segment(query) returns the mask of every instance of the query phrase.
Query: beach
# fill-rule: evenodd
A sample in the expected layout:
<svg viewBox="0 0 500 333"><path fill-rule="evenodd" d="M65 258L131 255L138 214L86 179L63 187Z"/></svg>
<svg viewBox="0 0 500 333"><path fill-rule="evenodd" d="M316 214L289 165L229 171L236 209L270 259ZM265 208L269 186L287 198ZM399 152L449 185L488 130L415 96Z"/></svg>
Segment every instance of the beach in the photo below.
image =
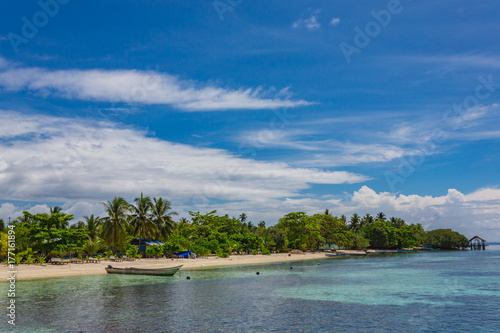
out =
<svg viewBox="0 0 500 333"><path fill-rule="evenodd" d="M251 265L275 263L303 260L319 259L323 259L327 258L324 252L314 252L316 253L293 254L283 253L267 255L233 255L228 258L208 257L192 259L148 258L132 261L114 262L107 260L103 260L99 263L87 263L56 265L49 264L39 265L28 265L24 264L16 267L16 279L20 280L63 277L70 276L87 275L106 274L105 267L109 265L119 268L129 267L144 268L164 268L183 265L181 271L192 270L198 270L213 267L240 265ZM0 271L3 276L7 276L7 272L11 271L7 265L0 265Z"/></svg>

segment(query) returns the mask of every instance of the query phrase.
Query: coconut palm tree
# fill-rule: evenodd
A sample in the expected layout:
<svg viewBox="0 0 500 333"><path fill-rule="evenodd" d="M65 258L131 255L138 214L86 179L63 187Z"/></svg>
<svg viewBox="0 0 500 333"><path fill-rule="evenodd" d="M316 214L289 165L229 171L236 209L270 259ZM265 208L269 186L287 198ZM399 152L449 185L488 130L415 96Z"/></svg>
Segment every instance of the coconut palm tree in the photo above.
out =
<svg viewBox="0 0 500 333"><path fill-rule="evenodd" d="M382 221L386 221L386 215L382 212L381 212L377 214L376 219L377 220Z"/></svg>
<svg viewBox="0 0 500 333"><path fill-rule="evenodd" d="M125 239L129 225L127 219L127 215L129 207L130 206L124 198L120 197L114 197L113 201L102 202L106 210L108 216L103 218L102 229L102 237L108 244L112 245L113 253L116 244L121 242Z"/></svg>
<svg viewBox="0 0 500 333"><path fill-rule="evenodd" d="M98 216L96 217L95 218L93 214L89 217L84 215L85 223L85 227L88 231L90 239L94 242L96 240L99 234L99 230L102 224L102 219Z"/></svg>
<svg viewBox="0 0 500 333"><path fill-rule="evenodd" d="M56 207L49 207L50 213L50 215L57 213L62 213L62 208L58 206L54 206Z"/></svg>
<svg viewBox="0 0 500 333"><path fill-rule="evenodd" d="M89 238L83 245L83 249L87 255L92 255L98 251L100 249L101 245L101 241L99 240L93 240Z"/></svg>
<svg viewBox="0 0 500 333"><path fill-rule="evenodd" d="M151 198L148 196L144 197L142 192L141 196L134 199L135 205L129 205L129 209L131 213L130 220L130 225L131 225L133 234L135 237L139 237L139 249L142 238L147 238L154 237L157 231L157 227L153 221L153 217L151 213L152 203Z"/></svg>
<svg viewBox="0 0 500 333"><path fill-rule="evenodd" d="M157 229L156 238L166 240L168 236L172 231L175 225L172 215L178 215L178 212L169 212L171 209L171 203L167 200L163 200L161 197L157 199L154 197L151 205L151 209L152 219Z"/></svg>
<svg viewBox="0 0 500 333"><path fill-rule="evenodd" d="M350 229L353 231L357 231L360 227L360 218L358 214L356 213L354 213L351 218L350 221Z"/></svg>

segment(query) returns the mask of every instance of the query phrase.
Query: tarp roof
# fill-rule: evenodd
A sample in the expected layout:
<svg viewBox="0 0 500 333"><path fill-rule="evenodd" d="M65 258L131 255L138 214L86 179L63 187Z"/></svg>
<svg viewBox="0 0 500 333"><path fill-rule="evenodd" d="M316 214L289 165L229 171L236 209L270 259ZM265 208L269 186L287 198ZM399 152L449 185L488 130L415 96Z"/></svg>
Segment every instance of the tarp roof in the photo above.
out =
<svg viewBox="0 0 500 333"><path fill-rule="evenodd" d="M139 245L139 239L141 245L153 246L154 245L160 245L158 246L164 245L164 243L157 240L149 239L145 239L135 238L130 241L130 244L135 245Z"/></svg>
<svg viewBox="0 0 500 333"><path fill-rule="evenodd" d="M474 239L478 239L484 242L485 242L487 241L478 236L475 236L468 241L470 242L474 240Z"/></svg>

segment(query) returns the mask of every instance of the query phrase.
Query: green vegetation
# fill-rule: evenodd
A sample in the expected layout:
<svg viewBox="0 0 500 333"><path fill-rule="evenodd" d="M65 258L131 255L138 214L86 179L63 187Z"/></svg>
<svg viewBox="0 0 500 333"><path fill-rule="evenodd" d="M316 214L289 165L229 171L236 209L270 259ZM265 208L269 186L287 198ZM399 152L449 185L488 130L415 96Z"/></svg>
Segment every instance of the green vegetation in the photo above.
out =
<svg viewBox="0 0 500 333"><path fill-rule="evenodd" d="M463 235L450 229L436 229L426 233L424 239L425 244L431 245L435 248L448 249L464 248L468 247L468 239Z"/></svg>
<svg viewBox="0 0 500 333"><path fill-rule="evenodd" d="M231 254L238 253L268 255L273 252L285 252L292 248L306 251L332 247L348 249L389 249L410 248L425 244L444 249L464 248L468 246L468 240L462 235L449 229L442 229L425 232L420 224L408 224L402 219L393 217L387 220L385 214L381 212L374 217L368 214L362 217L354 213L349 220L344 216L336 217L328 210L321 214L308 215L304 212L294 212L286 214L273 226L267 227L264 221L254 225L244 212L237 218L226 215L220 216L214 211L204 214L197 212L190 212L190 219L182 218L176 223L171 216L178 214L172 211L170 202L161 198L151 198L142 194L131 204L121 197L103 203L106 213L106 217L90 216L69 226L73 216L66 214L58 207L51 208L50 214L33 214L26 212L11 223L15 225L17 253L16 261L27 263L38 262L42 264L47 256L73 255L79 258L83 256L122 254L135 258L140 257L137 246L130 245L130 240L135 237L156 239L164 242L164 246L148 246L146 253L149 257L157 257L179 251L191 250L199 256L214 254L220 257L227 257ZM5 232L0 232L0 254L5 257L7 249L7 236Z"/></svg>

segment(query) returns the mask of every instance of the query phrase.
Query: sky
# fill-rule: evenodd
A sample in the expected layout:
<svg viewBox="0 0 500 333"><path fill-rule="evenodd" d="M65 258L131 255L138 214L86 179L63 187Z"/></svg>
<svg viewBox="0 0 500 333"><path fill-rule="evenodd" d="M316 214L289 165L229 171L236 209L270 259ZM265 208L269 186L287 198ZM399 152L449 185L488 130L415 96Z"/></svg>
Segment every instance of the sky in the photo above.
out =
<svg viewBox="0 0 500 333"><path fill-rule="evenodd" d="M0 3L0 219L19 217L25 209L37 214L57 205L78 219L91 214L104 215L102 202L120 195L130 201L141 194L168 199L181 218L191 211L212 211L237 217L244 212L252 222L273 225L286 213L303 210L311 215L329 209L335 216L384 212L388 216L402 217L409 223L422 223L425 229L451 228L471 237L477 234L489 241L500 241L500 26L498 1L439 0L430 2L405 0L373 1L264 1L260 0L172 1L97 1L44 0Z"/></svg>

